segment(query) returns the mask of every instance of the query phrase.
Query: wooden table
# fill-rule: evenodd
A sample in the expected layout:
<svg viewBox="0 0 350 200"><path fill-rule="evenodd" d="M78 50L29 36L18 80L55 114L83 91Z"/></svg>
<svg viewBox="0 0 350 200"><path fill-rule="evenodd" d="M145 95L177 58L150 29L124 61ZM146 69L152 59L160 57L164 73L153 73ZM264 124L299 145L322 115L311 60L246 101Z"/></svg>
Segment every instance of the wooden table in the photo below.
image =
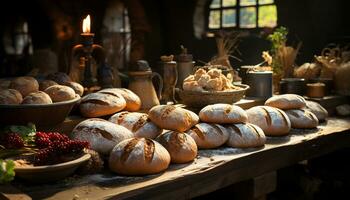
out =
<svg viewBox="0 0 350 200"><path fill-rule="evenodd" d="M305 130L296 129L292 130L290 135L283 137L268 138L267 143L264 148L254 149L240 149L224 147L214 150L200 150L198 158L193 163L171 165L169 169L162 173L155 175L140 177L125 177L116 175L109 172L81 177L72 177L52 185L37 185L18 183L13 183L10 187L0 186L0 198L6 196L7 198L22 199L30 198L37 199L123 199L127 198L134 199L183 199L190 198L205 194L238 182L250 179L296 163L300 161L317 157L342 148L350 147L350 118L341 119L331 118L327 122L320 124L317 129Z"/></svg>

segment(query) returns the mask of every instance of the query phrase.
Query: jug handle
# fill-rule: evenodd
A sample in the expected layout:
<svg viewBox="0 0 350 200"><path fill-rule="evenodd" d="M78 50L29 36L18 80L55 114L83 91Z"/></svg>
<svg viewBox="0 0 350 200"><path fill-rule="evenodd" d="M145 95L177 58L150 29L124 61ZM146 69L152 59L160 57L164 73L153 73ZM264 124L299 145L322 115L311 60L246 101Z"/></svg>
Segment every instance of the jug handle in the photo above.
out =
<svg viewBox="0 0 350 200"><path fill-rule="evenodd" d="M154 76L155 77L157 77L159 81L158 84L158 88L157 95L159 100L161 99L161 95L163 87L163 80L161 76L161 75L156 72L152 72L152 77L151 77L153 81Z"/></svg>

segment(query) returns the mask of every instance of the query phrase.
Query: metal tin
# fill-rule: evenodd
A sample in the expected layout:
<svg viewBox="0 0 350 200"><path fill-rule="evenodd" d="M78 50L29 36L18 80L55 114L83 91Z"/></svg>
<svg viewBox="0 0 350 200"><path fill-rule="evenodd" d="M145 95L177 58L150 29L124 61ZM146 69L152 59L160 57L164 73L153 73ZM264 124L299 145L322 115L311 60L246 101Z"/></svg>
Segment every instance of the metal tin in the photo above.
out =
<svg viewBox="0 0 350 200"><path fill-rule="evenodd" d="M268 98L272 96L272 71L268 71L256 72L253 71L251 72L246 73L244 84L246 84L250 86L251 87L247 90L246 95L248 97L255 97Z"/></svg>
<svg viewBox="0 0 350 200"><path fill-rule="evenodd" d="M294 94L303 95L305 94L305 90L306 86L305 79L301 78L283 78L280 82L280 94Z"/></svg>

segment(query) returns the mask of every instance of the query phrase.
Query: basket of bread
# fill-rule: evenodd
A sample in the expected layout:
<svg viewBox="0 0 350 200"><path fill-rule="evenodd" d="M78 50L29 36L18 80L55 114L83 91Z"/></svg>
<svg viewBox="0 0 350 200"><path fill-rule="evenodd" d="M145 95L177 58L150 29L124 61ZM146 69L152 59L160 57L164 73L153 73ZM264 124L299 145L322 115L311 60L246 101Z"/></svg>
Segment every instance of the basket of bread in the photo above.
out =
<svg viewBox="0 0 350 200"><path fill-rule="evenodd" d="M231 104L238 101L244 97L246 91L249 87L248 85L240 84L233 84L233 78L231 73L223 74L221 69L214 68L208 69L203 68L199 68L194 74L189 76L184 80L183 85L183 90L179 89L177 90L182 103L190 107L203 107L210 104L221 103L226 103Z"/></svg>

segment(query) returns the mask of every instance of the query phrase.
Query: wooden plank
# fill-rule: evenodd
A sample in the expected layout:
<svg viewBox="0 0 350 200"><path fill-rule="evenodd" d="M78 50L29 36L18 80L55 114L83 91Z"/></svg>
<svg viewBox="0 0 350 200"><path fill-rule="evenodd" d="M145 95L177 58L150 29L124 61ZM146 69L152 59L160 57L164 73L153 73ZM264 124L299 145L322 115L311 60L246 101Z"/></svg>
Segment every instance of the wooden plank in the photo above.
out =
<svg viewBox="0 0 350 200"><path fill-rule="evenodd" d="M16 188L8 184L4 185L0 185L0 200L30 200L33 199L29 196L25 194Z"/></svg>

